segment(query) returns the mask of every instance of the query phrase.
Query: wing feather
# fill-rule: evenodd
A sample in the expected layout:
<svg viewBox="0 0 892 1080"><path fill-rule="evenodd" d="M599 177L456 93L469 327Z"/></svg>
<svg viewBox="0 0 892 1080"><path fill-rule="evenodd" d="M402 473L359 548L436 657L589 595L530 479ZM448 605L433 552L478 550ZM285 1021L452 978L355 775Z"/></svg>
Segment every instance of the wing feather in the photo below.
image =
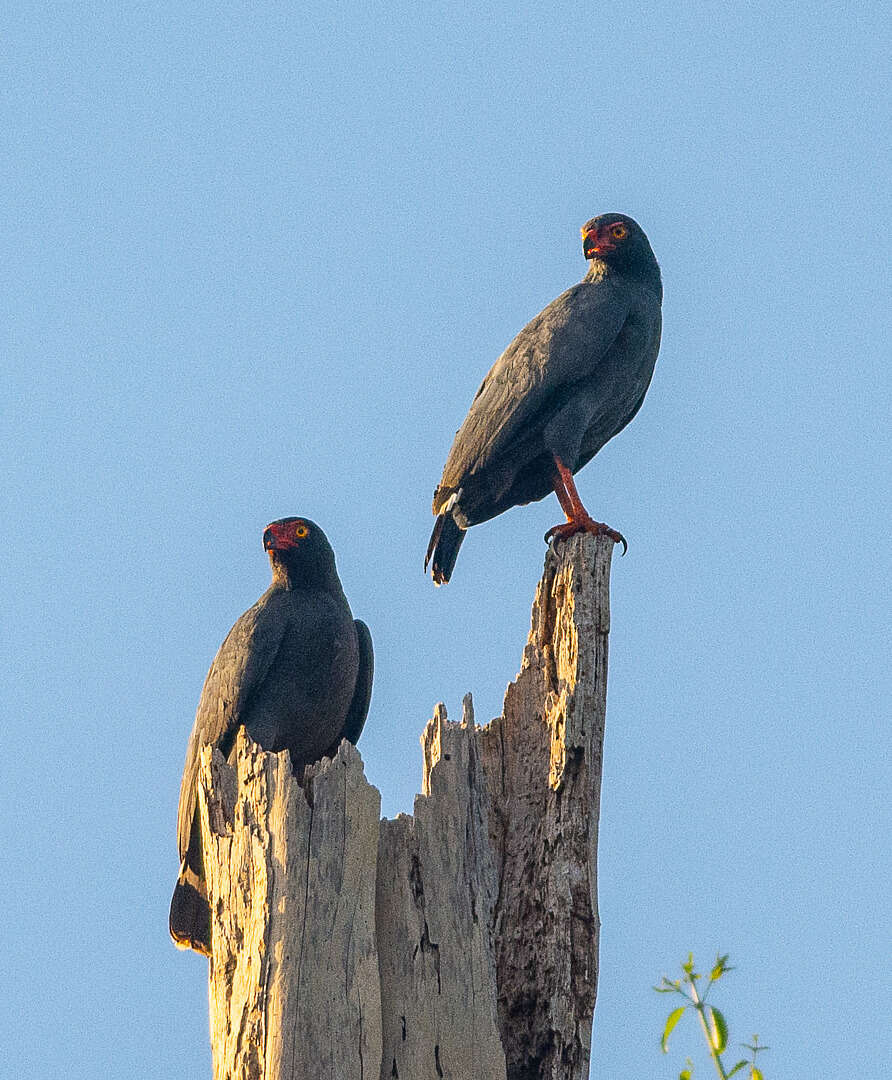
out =
<svg viewBox="0 0 892 1080"><path fill-rule="evenodd" d="M595 284L584 281L563 293L522 329L488 372L453 443L434 504L434 513L440 512L442 504L467 476L486 468L530 428L548 422L548 402L565 387L590 375L620 333L631 308L631 294L622 280L609 279Z"/></svg>
<svg viewBox="0 0 892 1080"><path fill-rule="evenodd" d="M347 738L351 743L356 744L363 729L368 712L371 697L374 668L374 658L371 634L366 624L360 620L355 620L359 651L359 664L353 697L340 738Z"/></svg>
<svg viewBox="0 0 892 1080"><path fill-rule="evenodd" d="M221 645L207 674L187 748L178 809L178 844L181 858L188 846L197 797L197 775L201 751L205 746L218 744L238 727L252 693L263 682L281 646L288 623L274 604L270 605L271 589L236 621Z"/></svg>

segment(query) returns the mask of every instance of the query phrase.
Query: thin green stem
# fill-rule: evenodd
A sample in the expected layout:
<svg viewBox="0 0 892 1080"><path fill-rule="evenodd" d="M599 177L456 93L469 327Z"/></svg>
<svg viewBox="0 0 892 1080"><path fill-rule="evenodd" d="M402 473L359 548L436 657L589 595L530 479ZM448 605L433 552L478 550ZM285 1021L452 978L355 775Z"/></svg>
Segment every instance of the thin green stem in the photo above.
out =
<svg viewBox="0 0 892 1080"><path fill-rule="evenodd" d="M712 1034L707 1021L703 1002L698 993L694 980L690 978L691 994L691 999L694 1006L697 1011L711 1057L721 1080L728 1080L719 1055L713 1044Z"/></svg>

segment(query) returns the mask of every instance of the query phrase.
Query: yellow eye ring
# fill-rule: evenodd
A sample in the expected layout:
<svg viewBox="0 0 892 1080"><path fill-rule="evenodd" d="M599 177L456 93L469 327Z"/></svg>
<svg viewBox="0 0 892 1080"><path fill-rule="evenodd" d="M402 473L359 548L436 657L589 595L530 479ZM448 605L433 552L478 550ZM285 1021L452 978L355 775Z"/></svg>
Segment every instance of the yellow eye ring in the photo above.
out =
<svg viewBox="0 0 892 1080"><path fill-rule="evenodd" d="M302 539L306 537L309 532L309 528L304 524L302 523L297 525L295 531L295 535L298 539Z"/></svg>
<svg viewBox="0 0 892 1080"><path fill-rule="evenodd" d="M624 224L618 223L611 227L611 234L614 239L621 240L625 238L627 234L627 230Z"/></svg>

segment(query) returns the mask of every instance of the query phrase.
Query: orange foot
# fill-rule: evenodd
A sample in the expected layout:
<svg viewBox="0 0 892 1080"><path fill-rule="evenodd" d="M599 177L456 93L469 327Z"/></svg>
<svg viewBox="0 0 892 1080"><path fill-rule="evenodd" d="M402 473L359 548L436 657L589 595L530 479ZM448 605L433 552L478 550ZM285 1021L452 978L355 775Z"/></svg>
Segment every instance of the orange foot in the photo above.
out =
<svg viewBox="0 0 892 1080"><path fill-rule="evenodd" d="M548 542L553 539L558 540L566 539L579 532L585 531L597 536L607 536L616 543L621 543L623 548L622 554L625 555L628 545L621 533L612 529L605 524L597 522L587 515L583 517L578 517L553 527L546 532L544 539Z"/></svg>

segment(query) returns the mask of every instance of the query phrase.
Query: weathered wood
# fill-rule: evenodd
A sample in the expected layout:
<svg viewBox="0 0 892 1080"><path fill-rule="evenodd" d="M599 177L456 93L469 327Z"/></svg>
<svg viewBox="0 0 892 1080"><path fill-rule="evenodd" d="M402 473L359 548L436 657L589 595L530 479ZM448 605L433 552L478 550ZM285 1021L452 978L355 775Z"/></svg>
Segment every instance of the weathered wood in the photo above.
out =
<svg viewBox="0 0 892 1080"><path fill-rule="evenodd" d="M507 688L502 716L478 733L481 754L490 784L490 830L500 883L494 929L501 1027L510 1080L580 1080L588 1076L592 1024L598 971L597 843L606 694L611 540L581 534L550 550L533 607L530 633L518 679Z"/></svg>
<svg viewBox="0 0 892 1080"><path fill-rule="evenodd" d="M597 976L598 931L596 861L607 660L610 541L581 534L548 551L519 675L506 692L503 715L484 728L475 728L470 695L465 699L462 724L448 722L440 705L422 735L425 778L412 815L379 822L379 793L365 781L358 751L344 742L335 757L308 768L303 789L291 774L287 755L265 754L240 733L232 766L206 751L202 763L199 797L213 928L210 995L215 1080L443 1080L583 1080L587 1077Z"/></svg>
<svg viewBox="0 0 892 1080"><path fill-rule="evenodd" d="M378 867L377 917L384 1051L380 1080L437 1080L442 1077L504 1080L507 1071L497 1023L497 992L490 931L496 896L496 877L488 840L487 793L472 726L446 723L445 707L440 706L423 734L424 768L423 793L415 798L414 815L382 822Z"/></svg>
<svg viewBox="0 0 892 1080"><path fill-rule="evenodd" d="M375 872L380 810L380 793L365 781L358 752L344 741L335 757L307 769L303 790L294 778L287 753L266 754L239 731L233 768L227 765L218 751L203 753L199 793L207 877L212 906L212 956L210 968L210 1008L215 1080L367 1080L376 1075L381 1057L380 993L374 928Z"/></svg>

